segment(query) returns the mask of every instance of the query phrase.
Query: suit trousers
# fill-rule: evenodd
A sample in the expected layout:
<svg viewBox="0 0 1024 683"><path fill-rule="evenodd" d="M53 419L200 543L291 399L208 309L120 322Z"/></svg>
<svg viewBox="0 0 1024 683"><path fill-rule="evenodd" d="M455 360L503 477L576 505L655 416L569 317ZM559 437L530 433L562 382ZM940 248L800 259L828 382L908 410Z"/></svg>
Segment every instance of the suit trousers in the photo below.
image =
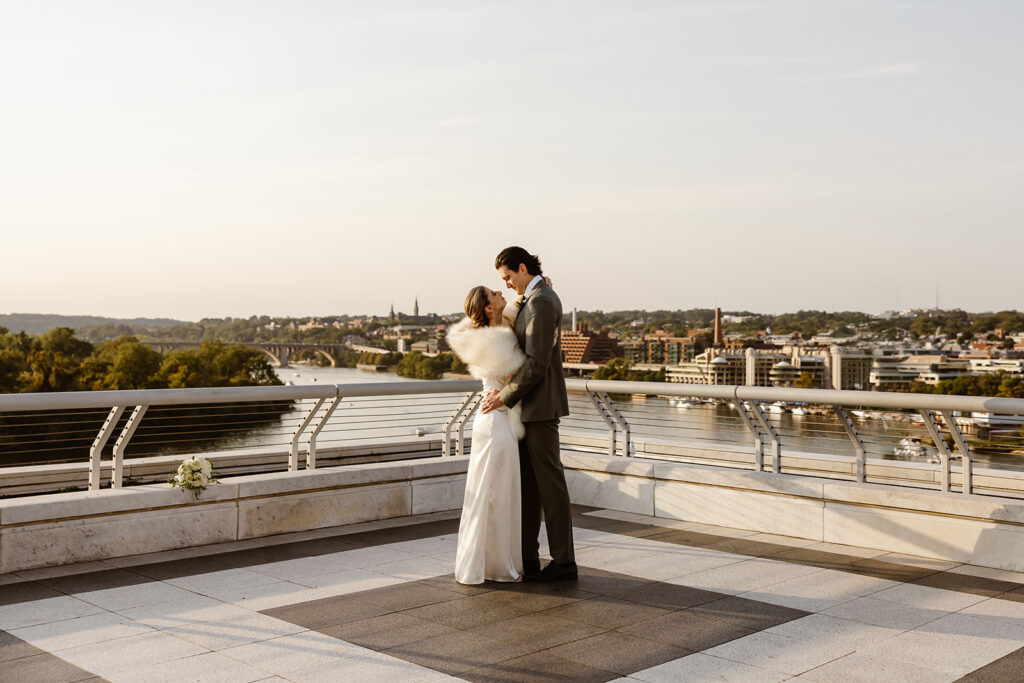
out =
<svg viewBox="0 0 1024 683"><path fill-rule="evenodd" d="M563 565L575 562L572 532L572 521L569 495L560 456L558 425L560 421L556 420L525 423L525 437L519 441L521 480L521 491L523 567L525 571L536 571L539 567L539 534L542 509L546 526L549 546L553 561Z"/></svg>

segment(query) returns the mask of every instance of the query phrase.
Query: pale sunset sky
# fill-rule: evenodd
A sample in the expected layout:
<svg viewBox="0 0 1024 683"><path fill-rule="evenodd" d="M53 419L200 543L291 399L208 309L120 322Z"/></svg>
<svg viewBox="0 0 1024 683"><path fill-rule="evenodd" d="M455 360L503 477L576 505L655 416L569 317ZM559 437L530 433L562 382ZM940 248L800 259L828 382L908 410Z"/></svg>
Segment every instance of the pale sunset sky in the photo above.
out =
<svg viewBox="0 0 1024 683"><path fill-rule="evenodd" d="M199 318L206 316L384 314L392 303L403 311L456 312L472 285L499 286L492 259L505 245L519 244L539 254L567 310L712 307L763 312L811 309L868 311L931 306L972 310L1024 309L1024 189L1024 4L1016 0L799 0L291 1L0 0L0 223L3 227L0 312Z"/></svg>

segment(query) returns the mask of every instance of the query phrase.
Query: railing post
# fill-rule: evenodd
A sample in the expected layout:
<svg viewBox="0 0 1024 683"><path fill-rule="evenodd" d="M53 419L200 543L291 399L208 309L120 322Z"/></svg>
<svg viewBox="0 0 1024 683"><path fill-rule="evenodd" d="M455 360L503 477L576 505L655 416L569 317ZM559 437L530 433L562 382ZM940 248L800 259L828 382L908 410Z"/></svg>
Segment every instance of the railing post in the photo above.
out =
<svg viewBox="0 0 1024 683"><path fill-rule="evenodd" d="M950 492L950 482L951 478L950 473L950 452L935 421L931 410L921 409L920 412L926 427L935 444L940 456L940 489L944 492Z"/></svg>
<svg viewBox="0 0 1024 683"><path fill-rule="evenodd" d="M332 401L325 412L318 421L316 425L311 433L307 450L306 465L306 469L312 470L316 468L316 442L319 434L341 402L342 397L337 395Z"/></svg>
<svg viewBox="0 0 1024 683"><path fill-rule="evenodd" d="M623 457L631 457L630 432L630 426L616 406L607 392L599 392L598 397L606 407L610 416L617 423L623 434Z"/></svg>
<svg viewBox="0 0 1024 683"><path fill-rule="evenodd" d="M853 443L856 453L856 481L862 483L866 481L866 450L863 442L860 436L845 410L841 405L835 405L835 413L842 424L847 434Z"/></svg>
<svg viewBox="0 0 1024 683"><path fill-rule="evenodd" d="M298 470L298 446L301 436L326 400L326 398L320 398L306 416L297 428L292 437L289 454L289 465L288 470L294 472Z"/></svg>
<svg viewBox="0 0 1024 683"><path fill-rule="evenodd" d="M121 488L123 484L123 459L126 448L148 407L145 405L137 405L129 417L121 433L115 443L113 450L113 462L111 484L111 488Z"/></svg>
<svg viewBox="0 0 1024 683"><path fill-rule="evenodd" d="M734 397L733 405L743 420L748 429L753 436L754 442L754 458L755 456L754 469L757 471L763 471L763 443L762 436L751 418L748 408L742 400Z"/></svg>
<svg viewBox="0 0 1024 683"><path fill-rule="evenodd" d="M767 418L763 411L759 402L753 402L747 406L751 408L751 413L763 429L770 440L771 444L772 460L772 471L775 473L781 473L781 443L777 431Z"/></svg>
<svg viewBox="0 0 1024 683"><path fill-rule="evenodd" d="M473 398L478 392L474 391L467 394L461 403L450 416L444 426L442 446L442 456L447 457L451 455L451 430L455 422L470 403ZM461 453L461 445L458 453Z"/></svg>
<svg viewBox="0 0 1024 683"><path fill-rule="evenodd" d="M596 393L588 389L585 393L591 401L598 413L609 428L609 455L614 457L616 449L616 423L605 406L598 399Z"/></svg>
<svg viewBox="0 0 1024 683"><path fill-rule="evenodd" d="M464 428L470 417L473 415L483 398L483 393L477 395L470 403L467 408L458 419L456 447L455 451L457 456L462 456L464 448Z"/></svg>
<svg viewBox="0 0 1024 683"><path fill-rule="evenodd" d="M956 422L951 411L946 410L941 413L962 457L962 492L967 495L973 494L973 462L971 450L964 437L959 425Z"/></svg>
<svg viewBox="0 0 1024 683"><path fill-rule="evenodd" d="M89 490L99 490L101 481L101 452L115 428L118 420L125 409L125 406L113 406L90 448L90 463Z"/></svg>

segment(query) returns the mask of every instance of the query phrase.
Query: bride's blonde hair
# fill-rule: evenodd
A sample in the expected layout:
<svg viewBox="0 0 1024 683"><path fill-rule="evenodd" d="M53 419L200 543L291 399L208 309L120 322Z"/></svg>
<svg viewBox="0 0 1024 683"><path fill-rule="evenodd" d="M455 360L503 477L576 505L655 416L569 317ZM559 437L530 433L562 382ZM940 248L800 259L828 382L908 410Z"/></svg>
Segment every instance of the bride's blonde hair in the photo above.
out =
<svg viewBox="0 0 1024 683"><path fill-rule="evenodd" d="M486 327L490 325L490 319L486 311L486 306L488 305L487 288L483 285L472 288L466 298L464 308L466 315L472 322L472 327Z"/></svg>

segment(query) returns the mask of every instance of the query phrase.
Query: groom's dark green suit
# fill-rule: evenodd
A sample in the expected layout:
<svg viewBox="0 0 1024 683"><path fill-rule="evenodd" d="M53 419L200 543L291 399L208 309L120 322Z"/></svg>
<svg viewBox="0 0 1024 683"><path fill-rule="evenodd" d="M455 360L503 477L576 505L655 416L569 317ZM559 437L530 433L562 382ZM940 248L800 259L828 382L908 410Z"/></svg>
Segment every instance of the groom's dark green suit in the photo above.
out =
<svg viewBox="0 0 1024 683"><path fill-rule="evenodd" d="M535 572L539 569L538 542L542 508L547 528L549 547L554 562L563 565L574 564L570 501L560 456L558 426L559 418L569 414L568 403L561 361L560 330L562 315L561 302L553 290L541 280L525 297L516 316L514 327L518 342L526 356L526 362L500 392L501 401L510 408L521 402L521 417L525 427L525 436L520 442L520 456L522 491L522 531L524 571Z"/></svg>

